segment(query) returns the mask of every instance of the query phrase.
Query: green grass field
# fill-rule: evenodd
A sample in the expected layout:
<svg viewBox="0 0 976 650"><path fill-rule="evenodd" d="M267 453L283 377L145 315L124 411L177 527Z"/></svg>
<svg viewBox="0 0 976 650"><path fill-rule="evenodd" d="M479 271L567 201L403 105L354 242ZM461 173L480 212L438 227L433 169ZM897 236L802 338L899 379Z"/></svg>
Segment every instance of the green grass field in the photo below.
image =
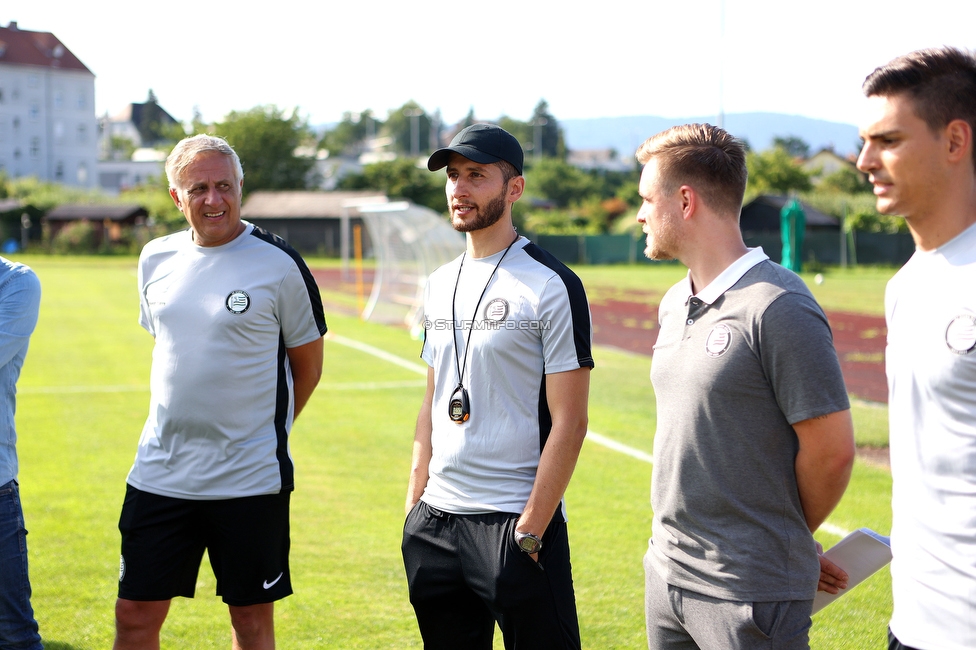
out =
<svg viewBox="0 0 976 650"><path fill-rule="evenodd" d="M60 650L109 648L113 637L113 611L119 560L118 516L126 477L146 413L152 339L139 325L134 259L17 257L35 268L43 284L41 316L20 382L17 417L21 466L20 479L27 523L35 610L48 648ZM407 596L399 550L405 488L414 423L423 391L422 374L332 340L326 344L324 379L292 433L297 485L293 498L292 569L296 594L276 605L278 648L421 648L421 644ZM583 647L597 649L646 647L643 626L643 580L641 560L650 532L650 464L587 441L567 497ZM650 358L597 348L590 404L590 430L650 454L656 409L648 375ZM819 649L881 648L891 607L890 579L884 570L814 618L812 646ZM213 595L214 581L206 561L200 571L196 599L175 601L163 632L163 648L193 649L229 646L229 623L225 606ZM837 529L872 528L886 534L890 526L890 475L858 462L848 494L829 521ZM419 366L419 345L405 331L328 313L332 333L375 347ZM676 267L594 268L580 273L591 290L669 283ZM872 407L854 411L857 427L882 437L887 409ZM838 271L822 285L840 293L845 280ZM853 298L853 304L875 304L874 294ZM817 537L828 547L839 537L821 532ZM860 286L875 291L876 278L864 278Z"/></svg>
<svg viewBox="0 0 976 650"><path fill-rule="evenodd" d="M804 272L800 274L825 311L835 311L880 316L884 315L884 288L896 269L888 267L863 266L844 269L831 267L821 273L824 281L819 285L814 282L815 272ZM677 263L660 263L629 266L611 265L580 266L574 268L586 286L588 293L604 299L626 296L635 292L651 291L661 295L673 284L687 274L687 268Z"/></svg>

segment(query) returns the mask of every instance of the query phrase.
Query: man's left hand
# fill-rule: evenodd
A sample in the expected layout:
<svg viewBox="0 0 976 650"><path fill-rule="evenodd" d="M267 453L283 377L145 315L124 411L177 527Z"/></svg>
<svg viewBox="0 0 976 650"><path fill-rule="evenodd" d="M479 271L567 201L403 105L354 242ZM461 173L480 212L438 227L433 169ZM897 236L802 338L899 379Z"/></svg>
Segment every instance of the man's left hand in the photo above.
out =
<svg viewBox="0 0 976 650"><path fill-rule="evenodd" d="M841 568L823 556L823 549L820 543L816 542L820 566L820 579L818 585L818 591L823 591L832 594L837 594L842 589L846 589L848 585L849 575Z"/></svg>

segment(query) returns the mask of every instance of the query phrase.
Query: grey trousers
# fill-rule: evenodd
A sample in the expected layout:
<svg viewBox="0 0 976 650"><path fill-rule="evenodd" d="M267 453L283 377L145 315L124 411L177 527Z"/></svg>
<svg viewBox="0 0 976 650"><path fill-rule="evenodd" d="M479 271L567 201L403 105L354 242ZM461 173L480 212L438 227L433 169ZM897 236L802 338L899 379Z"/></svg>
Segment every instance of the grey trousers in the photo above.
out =
<svg viewBox="0 0 976 650"><path fill-rule="evenodd" d="M655 568L649 555L645 555L645 605L648 645L649 650L809 650L809 632L811 625L812 600L775 602L740 602L718 599L667 584Z"/></svg>

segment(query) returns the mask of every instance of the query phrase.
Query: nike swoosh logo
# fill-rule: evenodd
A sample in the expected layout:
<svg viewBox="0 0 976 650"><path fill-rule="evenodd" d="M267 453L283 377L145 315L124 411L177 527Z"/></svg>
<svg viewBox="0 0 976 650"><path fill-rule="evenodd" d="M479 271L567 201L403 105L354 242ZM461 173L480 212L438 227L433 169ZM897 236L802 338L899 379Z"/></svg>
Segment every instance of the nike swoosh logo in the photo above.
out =
<svg viewBox="0 0 976 650"><path fill-rule="evenodd" d="M283 576L283 572L276 578L269 583L266 579L263 583L263 587L265 590L269 589L275 585Z"/></svg>

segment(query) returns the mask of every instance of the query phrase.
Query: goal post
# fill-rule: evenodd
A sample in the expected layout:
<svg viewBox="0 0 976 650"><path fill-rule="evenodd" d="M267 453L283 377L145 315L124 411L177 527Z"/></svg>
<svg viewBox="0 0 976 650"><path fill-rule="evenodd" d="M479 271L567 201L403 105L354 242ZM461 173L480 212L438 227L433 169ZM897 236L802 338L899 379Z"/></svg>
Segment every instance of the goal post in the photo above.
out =
<svg viewBox="0 0 976 650"><path fill-rule="evenodd" d="M423 293L427 278L432 271L461 254L465 248L465 235L454 230L445 217L428 208L404 201L367 205L359 205L357 209L367 229L376 260L376 267L371 293L362 315L363 319L384 323L406 325L415 336L422 330L423 308Z"/></svg>

